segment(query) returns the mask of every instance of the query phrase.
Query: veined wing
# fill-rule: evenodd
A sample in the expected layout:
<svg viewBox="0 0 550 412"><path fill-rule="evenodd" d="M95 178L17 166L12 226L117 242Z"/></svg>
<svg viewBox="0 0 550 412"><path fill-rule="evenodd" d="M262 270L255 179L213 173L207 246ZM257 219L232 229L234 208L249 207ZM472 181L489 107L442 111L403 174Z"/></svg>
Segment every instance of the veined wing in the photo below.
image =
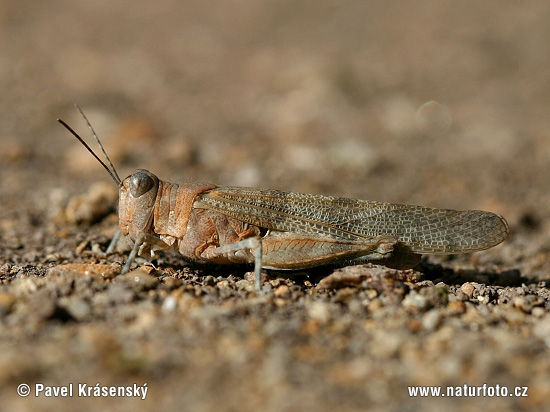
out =
<svg viewBox="0 0 550 412"><path fill-rule="evenodd" d="M253 225L281 231L324 235L346 240L357 240L384 235L394 236L413 253L447 254L471 252L489 248L502 242L508 236L508 225L502 217L493 213L473 210L463 211L386 203L347 198L237 187L221 187L199 194L195 200L194 207L211 209Z"/></svg>

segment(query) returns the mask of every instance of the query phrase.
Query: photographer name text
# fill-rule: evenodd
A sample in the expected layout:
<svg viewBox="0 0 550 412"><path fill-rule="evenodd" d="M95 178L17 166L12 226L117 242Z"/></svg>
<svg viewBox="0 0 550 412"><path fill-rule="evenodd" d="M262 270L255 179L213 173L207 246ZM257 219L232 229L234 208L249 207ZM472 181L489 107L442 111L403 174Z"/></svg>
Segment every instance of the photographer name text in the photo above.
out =
<svg viewBox="0 0 550 412"><path fill-rule="evenodd" d="M37 382L34 386L34 397L71 397L75 396L80 397L129 397L140 398L145 401L148 391L147 382L140 386L138 384L117 386L113 385L102 385L98 383L94 385L90 385L86 383L80 383L76 384L70 383L66 385L54 386L45 385ZM18 395L25 397L31 394L31 387L25 383L18 386Z"/></svg>

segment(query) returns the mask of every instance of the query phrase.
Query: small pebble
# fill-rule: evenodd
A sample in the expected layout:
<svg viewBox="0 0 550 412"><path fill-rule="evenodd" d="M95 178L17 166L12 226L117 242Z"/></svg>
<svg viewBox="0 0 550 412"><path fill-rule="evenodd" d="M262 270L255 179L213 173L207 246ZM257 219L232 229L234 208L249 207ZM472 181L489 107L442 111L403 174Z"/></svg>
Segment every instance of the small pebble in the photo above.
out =
<svg viewBox="0 0 550 412"><path fill-rule="evenodd" d="M89 318L91 314L91 309L90 304L85 301L81 299L71 299L69 303L65 307L69 314L75 319L81 321Z"/></svg>
<svg viewBox="0 0 550 412"><path fill-rule="evenodd" d="M415 291L412 291L404 298L401 304L407 308L424 310L427 306L427 302L426 298Z"/></svg>
<svg viewBox="0 0 550 412"><path fill-rule="evenodd" d="M318 321L319 323L324 324L330 320L331 316L330 311L327 304L319 301L309 302L306 306L307 312L310 317Z"/></svg>
<svg viewBox="0 0 550 412"><path fill-rule="evenodd" d="M100 264L64 264L62 265L58 265L48 269L47 276L59 276L61 277L76 273L83 275L89 275L104 279L111 279L120 273L121 269L120 265Z"/></svg>
<svg viewBox="0 0 550 412"><path fill-rule="evenodd" d="M442 314L440 310L438 309L432 309L425 313L422 318L422 326L427 330L431 331L435 329L440 323L442 318Z"/></svg>
<svg viewBox="0 0 550 412"><path fill-rule="evenodd" d="M460 288L460 289L470 300L473 296L474 290L474 285L468 282L465 282Z"/></svg>
<svg viewBox="0 0 550 412"><path fill-rule="evenodd" d="M132 286L136 290L146 290L154 288L158 285L158 279L155 277L149 274L149 270L147 270L147 267L142 267L119 276L114 280L118 283L119 282L123 282Z"/></svg>
<svg viewBox="0 0 550 412"><path fill-rule="evenodd" d="M162 312L167 313L174 312L177 306L177 302L176 298L172 296L168 296L163 302L161 308Z"/></svg>
<svg viewBox="0 0 550 412"><path fill-rule="evenodd" d="M534 317L541 318L546 314L546 310L544 308L540 307L534 307L531 311L531 313Z"/></svg>
<svg viewBox="0 0 550 412"><path fill-rule="evenodd" d="M517 296L512 299L512 303L515 307L520 309L524 312L526 313L530 313L532 309L532 305L529 301L526 296Z"/></svg>
<svg viewBox="0 0 550 412"><path fill-rule="evenodd" d="M289 287L286 285L281 285L275 289L274 294L276 296L287 296L289 293Z"/></svg>
<svg viewBox="0 0 550 412"><path fill-rule="evenodd" d="M384 306L380 300L381 299L374 299L368 303L367 310L372 313L377 311L378 310Z"/></svg>
<svg viewBox="0 0 550 412"><path fill-rule="evenodd" d="M4 316L11 311L13 306L15 303L17 299L13 294L9 293L0 293L0 317Z"/></svg>

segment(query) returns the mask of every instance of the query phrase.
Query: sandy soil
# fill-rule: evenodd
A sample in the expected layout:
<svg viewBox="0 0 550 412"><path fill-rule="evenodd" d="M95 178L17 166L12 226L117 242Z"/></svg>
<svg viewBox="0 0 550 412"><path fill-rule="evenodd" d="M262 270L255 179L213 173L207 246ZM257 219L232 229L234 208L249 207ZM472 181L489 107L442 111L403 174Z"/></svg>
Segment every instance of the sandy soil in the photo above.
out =
<svg viewBox="0 0 550 412"><path fill-rule="evenodd" d="M0 3L0 397L5 410L130 410L365 410L468 409L509 410L544 408L550 393L550 304L547 283L550 279L550 76L550 3L543 1L504 2L448 1L395 2L349 1L207 2L65 1ZM263 294L256 294L247 268L192 268L175 255L163 255L150 267L119 276L126 253L100 257L116 228L116 187L94 159L55 121L60 116L86 137L90 135L72 104L77 102L88 115L122 176L141 166L172 182L196 181L287 190L447 208L491 210L506 217L512 233L506 242L488 251L448 258L427 256L414 271L396 271L368 265L321 272L269 273ZM148 385L147 399L74 396L70 398L35 396L36 385ZM409 397L409 385L462 386L527 387L527 397ZM24 382L32 388L29 397L19 397L15 388Z"/></svg>

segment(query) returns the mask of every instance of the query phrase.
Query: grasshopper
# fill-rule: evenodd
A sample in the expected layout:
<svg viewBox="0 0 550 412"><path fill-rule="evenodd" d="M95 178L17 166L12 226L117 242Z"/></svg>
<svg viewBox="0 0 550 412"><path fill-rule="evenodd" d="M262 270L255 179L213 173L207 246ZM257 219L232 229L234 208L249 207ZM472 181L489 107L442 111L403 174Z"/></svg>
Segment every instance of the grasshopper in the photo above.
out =
<svg viewBox="0 0 550 412"><path fill-rule="evenodd" d="M57 120L76 137L106 170L119 188L119 229L105 253L111 252L120 235L124 236L133 247L120 273L126 273L137 255L153 254L157 250L175 250L188 261L222 264L254 264L256 290L261 290L261 269L295 270L324 265L357 264L372 261L398 268L413 267L418 263L422 254L446 255L473 252L490 248L507 239L509 229L506 219L491 212L472 210L461 211L338 197L239 187L219 186L207 183L187 183L175 184L163 181L146 169L137 169L129 176L121 180L93 128L81 109L77 107L110 166L107 166L79 135L62 120Z"/></svg>

